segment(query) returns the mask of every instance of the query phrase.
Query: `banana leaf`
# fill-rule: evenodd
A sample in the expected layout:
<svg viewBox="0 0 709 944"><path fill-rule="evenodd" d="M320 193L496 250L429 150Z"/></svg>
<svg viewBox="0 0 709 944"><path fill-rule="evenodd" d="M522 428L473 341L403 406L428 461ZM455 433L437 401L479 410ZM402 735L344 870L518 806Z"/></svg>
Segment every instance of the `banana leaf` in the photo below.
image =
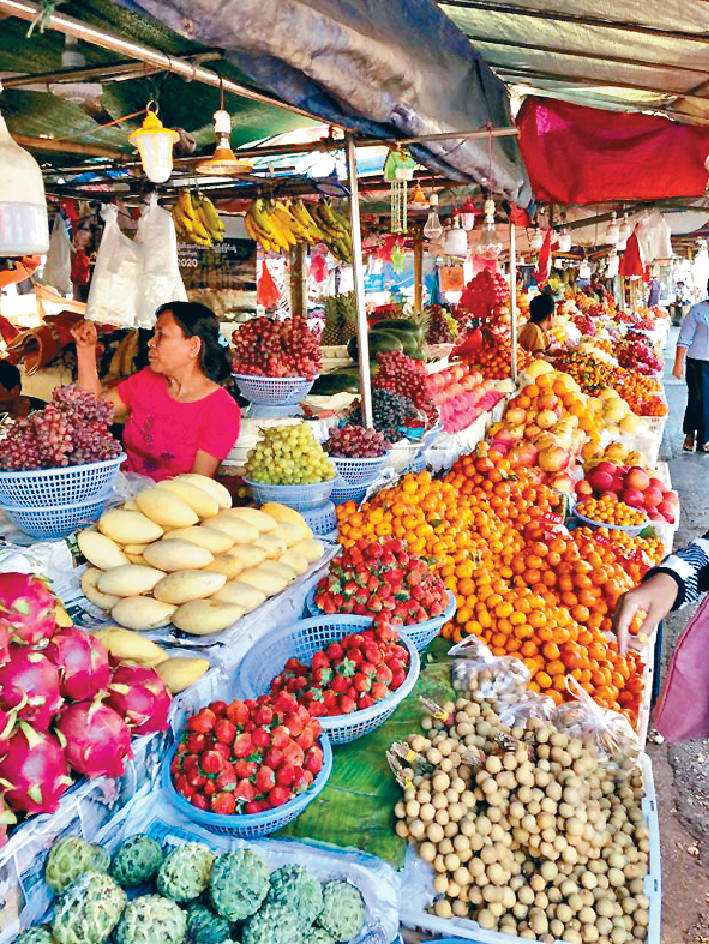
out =
<svg viewBox="0 0 709 944"><path fill-rule="evenodd" d="M449 643L438 638L422 656L422 671L415 689L380 728L348 745L334 746L333 770L326 788L295 821L276 833L273 837L312 838L345 847L354 847L388 861L398 869L403 865L406 842L395 835L394 807L402 794L387 764L385 753L392 743L420 730L420 721L424 713L419 698L423 696L440 703L456 698L450 683L450 661L446 655Z"/></svg>

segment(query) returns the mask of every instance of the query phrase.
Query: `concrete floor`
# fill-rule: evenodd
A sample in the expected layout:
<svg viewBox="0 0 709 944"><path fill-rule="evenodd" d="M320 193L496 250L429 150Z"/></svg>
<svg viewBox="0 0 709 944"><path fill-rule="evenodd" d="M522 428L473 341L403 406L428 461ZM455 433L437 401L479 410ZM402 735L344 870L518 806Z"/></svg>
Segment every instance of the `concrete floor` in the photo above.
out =
<svg viewBox="0 0 709 944"><path fill-rule="evenodd" d="M686 742L670 745L655 741L651 733L648 751L653 763L659 807L663 862L663 927L662 944L709 944L709 740ZM669 464L673 486L680 496L680 526L675 538L675 548L680 547L709 531L709 455L682 453L682 421L686 400L686 385L671 376L676 329L671 333L666 354L666 385L669 413L661 455ZM663 671L672 648L692 613L692 609L686 609L666 619L663 643Z"/></svg>

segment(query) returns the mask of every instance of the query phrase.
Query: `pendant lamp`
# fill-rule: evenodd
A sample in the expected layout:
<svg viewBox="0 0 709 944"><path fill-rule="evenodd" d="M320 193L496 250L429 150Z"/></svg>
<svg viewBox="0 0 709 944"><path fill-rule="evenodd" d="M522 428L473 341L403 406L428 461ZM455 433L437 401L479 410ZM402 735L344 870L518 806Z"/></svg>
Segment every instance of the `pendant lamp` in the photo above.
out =
<svg viewBox="0 0 709 944"><path fill-rule="evenodd" d="M434 193L430 195L429 204L429 213L423 231L424 237L429 240L435 240L442 234L443 228L438 213L438 195Z"/></svg>
<svg viewBox="0 0 709 944"><path fill-rule="evenodd" d="M474 227L476 211L475 210L475 205L472 199L470 197L462 206L460 212L460 220L463 230L468 231L472 230Z"/></svg>
<svg viewBox="0 0 709 944"><path fill-rule="evenodd" d="M563 227L558 236L558 251L564 253L569 252L571 248L571 235L565 226Z"/></svg>
<svg viewBox="0 0 709 944"><path fill-rule="evenodd" d="M162 123L157 116L157 107L155 102L150 102L147 107L146 115L141 128L129 135L129 139L139 152L142 165L147 177L154 183L163 183L168 180L173 168L173 146L179 139L179 133L175 130L164 128Z"/></svg>
<svg viewBox="0 0 709 944"><path fill-rule="evenodd" d="M614 247L609 254L605 274L605 278L610 279L616 277L619 271L619 259L617 251Z"/></svg>
<svg viewBox="0 0 709 944"><path fill-rule="evenodd" d="M542 249L544 238L540 229L536 228L532 237L530 241L530 249L534 252L538 252Z"/></svg>
<svg viewBox="0 0 709 944"><path fill-rule="evenodd" d="M245 160L237 158L230 146L229 141L231 129L231 121L229 113L221 107L214 115L214 126L217 143L213 156L199 162L194 169L200 174L214 176L234 176L251 173L253 167L251 163Z"/></svg>
<svg viewBox="0 0 709 944"><path fill-rule="evenodd" d="M428 206L428 201L422 189L417 182L411 196L410 204L412 207L419 208Z"/></svg>
<svg viewBox="0 0 709 944"><path fill-rule="evenodd" d="M590 279L591 275L590 265L586 259L583 260L580 265L578 275L580 279L586 280Z"/></svg>
<svg viewBox="0 0 709 944"><path fill-rule="evenodd" d="M451 225L446 234L444 242L444 252L446 255L467 257L468 253L468 243L467 232L461 226L460 216L455 212L451 219Z"/></svg>
<svg viewBox="0 0 709 944"><path fill-rule="evenodd" d="M617 213L613 211L611 220L606 229L606 242L613 246L615 246L619 240L620 230L617 218Z"/></svg>
<svg viewBox="0 0 709 944"><path fill-rule="evenodd" d="M45 254L49 247L49 232L47 206L40 166L29 152L20 147L11 137L3 118L0 113L0 213L0 256L17 256Z"/></svg>
<svg viewBox="0 0 709 944"><path fill-rule="evenodd" d="M619 233L616 245L618 250L624 250L632 231L629 221L629 215L625 211L623 219L619 227Z"/></svg>
<svg viewBox="0 0 709 944"><path fill-rule="evenodd" d="M478 255L490 258L496 257L501 253L503 246L497 232L494 220L494 200L488 199L485 203L485 222L476 246L476 251Z"/></svg>

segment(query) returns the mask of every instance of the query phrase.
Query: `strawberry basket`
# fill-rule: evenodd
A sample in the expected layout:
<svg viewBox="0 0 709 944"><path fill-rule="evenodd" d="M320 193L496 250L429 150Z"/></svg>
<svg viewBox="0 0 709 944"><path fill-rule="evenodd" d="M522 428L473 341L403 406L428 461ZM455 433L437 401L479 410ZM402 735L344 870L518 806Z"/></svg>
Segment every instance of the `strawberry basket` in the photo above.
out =
<svg viewBox="0 0 709 944"><path fill-rule="evenodd" d="M349 616L323 616L300 621L269 636L250 649L240 664L238 677L240 690L245 698L255 698L269 691L271 682L283 669L287 661L293 657L308 663L317 651L332 642L337 641L350 633L368 629L373 621L367 617ZM378 728L413 690L420 672L420 659L415 645L408 636L402 635L401 641L408 651L409 663L407 675L398 689L371 707L346 714L319 717L319 721L323 730L334 744L344 744L359 738Z"/></svg>
<svg viewBox="0 0 709 944"><path fill-rule="evenodd" d="M444 624L453 618L456 610L456 603L454 595L448 590L448 604L443 614L417 624L409 624L396 627L401 633L410 639L419 651L424 649L436 638ZM316 585L307 594L305 603L307 610L312 617L323 616L323 612L315 602Z"/></svg>
<svg viewBox="0 0 709 944"><path fill-rule="evenodd" d="M292 822L322 791L326 785L332 769L332 751L328 734L322 734L318 742L323 752L323 766L308 789L281 806L259 813L225 814L202 810L194 806L176 790L172 782L171 765L177 749L177 743L172 747L163 762L162 773L162 784L169 802L188 819L201 825L213 832L247 838L263 837L270 834Z"/></svg>

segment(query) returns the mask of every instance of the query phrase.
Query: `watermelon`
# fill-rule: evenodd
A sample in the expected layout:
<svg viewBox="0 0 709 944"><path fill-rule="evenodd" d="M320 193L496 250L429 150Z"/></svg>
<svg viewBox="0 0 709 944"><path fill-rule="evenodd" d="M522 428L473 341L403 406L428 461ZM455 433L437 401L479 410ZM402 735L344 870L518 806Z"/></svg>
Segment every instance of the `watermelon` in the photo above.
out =
<svg viewBox="0 0 709 944"><path fill-rule="evenodd" d="M370 360L376 361L376 354L381 351L383 352L387 351L404 350L403 343L400 338L392 334L384 332L372 330L368 335L369 350ZM352 338L348 343L348 355L357 363L359 359L358 341L357 338Z"/></svg>

